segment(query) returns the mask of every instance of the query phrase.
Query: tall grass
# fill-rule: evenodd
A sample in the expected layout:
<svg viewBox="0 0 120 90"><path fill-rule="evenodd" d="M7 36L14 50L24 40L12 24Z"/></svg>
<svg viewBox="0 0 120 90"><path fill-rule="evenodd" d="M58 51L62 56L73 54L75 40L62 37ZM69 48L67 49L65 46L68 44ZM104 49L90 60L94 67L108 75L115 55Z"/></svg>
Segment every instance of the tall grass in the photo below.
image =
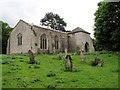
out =
<svg viewBox="0 0 120 90"><path fill-rule="evenodd" d="M31 65L33 64L28 64L29 59L27 55L5 55L1 57L0 58L2 58L2 87L5 88L118 88L118 71L119 73L118 66L118 58L119 54L113 53L104 53L98 52L100 53L86 53L85 55L86 59L86 63L80 63L80 60L79 55L75 54L71 54L72 56L73 66L73 70L72 72L68 72L64 70L64 59L64 55L62 55L63 59L59 59L59 55L35 55L35 60L39 62L39 64ZM104 66L102 67L95 67L91 66L91 62L96 55L97 55L102 58L103 58L104 62Z"/></svg>

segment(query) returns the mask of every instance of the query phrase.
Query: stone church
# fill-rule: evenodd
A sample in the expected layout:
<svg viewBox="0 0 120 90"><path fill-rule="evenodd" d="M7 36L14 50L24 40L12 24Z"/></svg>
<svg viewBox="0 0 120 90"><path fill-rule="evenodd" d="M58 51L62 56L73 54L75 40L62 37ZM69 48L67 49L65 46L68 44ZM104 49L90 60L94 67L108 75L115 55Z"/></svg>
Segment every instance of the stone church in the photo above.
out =
<svg viewBox="0 0 120 90"><path fill-rule="evenodd" d="M30 50L31 50L35 53L55 53L64 52L65 48L66 50L67 48L68 52L76 52L80 50L81 49L85 52L93 52L94 50L93 43L89 32L87 32L81 28L79 27L78 27L73 30L68 32L64 32L47 28L31 24L28 23L22 20L20 20L14 28L12 32L10 34L8 41L7 50L7 54L14 54L27 53L29 49Z"/></svg>

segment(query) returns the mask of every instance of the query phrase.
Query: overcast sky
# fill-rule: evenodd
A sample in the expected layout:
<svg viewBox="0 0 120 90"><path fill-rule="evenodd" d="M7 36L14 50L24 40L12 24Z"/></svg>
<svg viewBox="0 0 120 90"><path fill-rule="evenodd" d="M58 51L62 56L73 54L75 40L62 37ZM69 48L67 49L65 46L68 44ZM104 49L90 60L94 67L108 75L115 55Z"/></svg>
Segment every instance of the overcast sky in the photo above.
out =
<svg viewBox="0 0 120 90"><path fill-rule="evenodd" d="M50 12L52 12L60 15L64 20L67 24L66 30L72 30L77 27L80 27L89 32L90 32L92 37L93 37L93 33L94 17L95 19L94 14L98 7L97 8L97 3L101 1L99 0L0 0L0 20L7 22L11 27L14 27L20 19L21 19L29 23L34 23L32 24L39 25L40 23L40 19L42 19L45 15L45 13Z"/></svg>

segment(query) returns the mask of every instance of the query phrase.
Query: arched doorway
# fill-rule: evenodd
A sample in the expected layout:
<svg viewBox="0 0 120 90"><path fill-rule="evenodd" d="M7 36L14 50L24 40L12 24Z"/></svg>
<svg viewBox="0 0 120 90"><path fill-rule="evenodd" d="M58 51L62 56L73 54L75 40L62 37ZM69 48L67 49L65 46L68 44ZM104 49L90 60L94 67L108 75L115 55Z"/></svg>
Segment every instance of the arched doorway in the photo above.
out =
<svg viewBox="0 0 120 90"><path fill-rule="evenodd" d="M87 41L85 44L85 52L89 52L89 45Z"/></svg>

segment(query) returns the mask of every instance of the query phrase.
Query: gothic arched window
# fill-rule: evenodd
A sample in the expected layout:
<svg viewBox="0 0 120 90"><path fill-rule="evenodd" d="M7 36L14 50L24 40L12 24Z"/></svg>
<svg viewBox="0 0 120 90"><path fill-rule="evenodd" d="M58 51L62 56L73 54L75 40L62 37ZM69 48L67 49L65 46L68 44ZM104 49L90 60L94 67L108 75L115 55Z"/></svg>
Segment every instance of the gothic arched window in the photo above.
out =
<svg viewBox="0 0 120 90"><path fill-rule="evenodd" d="M58 36L55 36L55 49L59 49L59 43Z"/></svg>
<svg viewBox="0 0 120 90"><path fill-rule="evenodd" d="M47 49L47 39L45 34L42 34L40 38L40 48L43 49Z"/></svg>
<svg viewBox="0 0 120 90"><path fill-rule="evenodd" d="M18 46L21 45L22 45L22 34L20 32L17 36L18 42Z"/></svg>

